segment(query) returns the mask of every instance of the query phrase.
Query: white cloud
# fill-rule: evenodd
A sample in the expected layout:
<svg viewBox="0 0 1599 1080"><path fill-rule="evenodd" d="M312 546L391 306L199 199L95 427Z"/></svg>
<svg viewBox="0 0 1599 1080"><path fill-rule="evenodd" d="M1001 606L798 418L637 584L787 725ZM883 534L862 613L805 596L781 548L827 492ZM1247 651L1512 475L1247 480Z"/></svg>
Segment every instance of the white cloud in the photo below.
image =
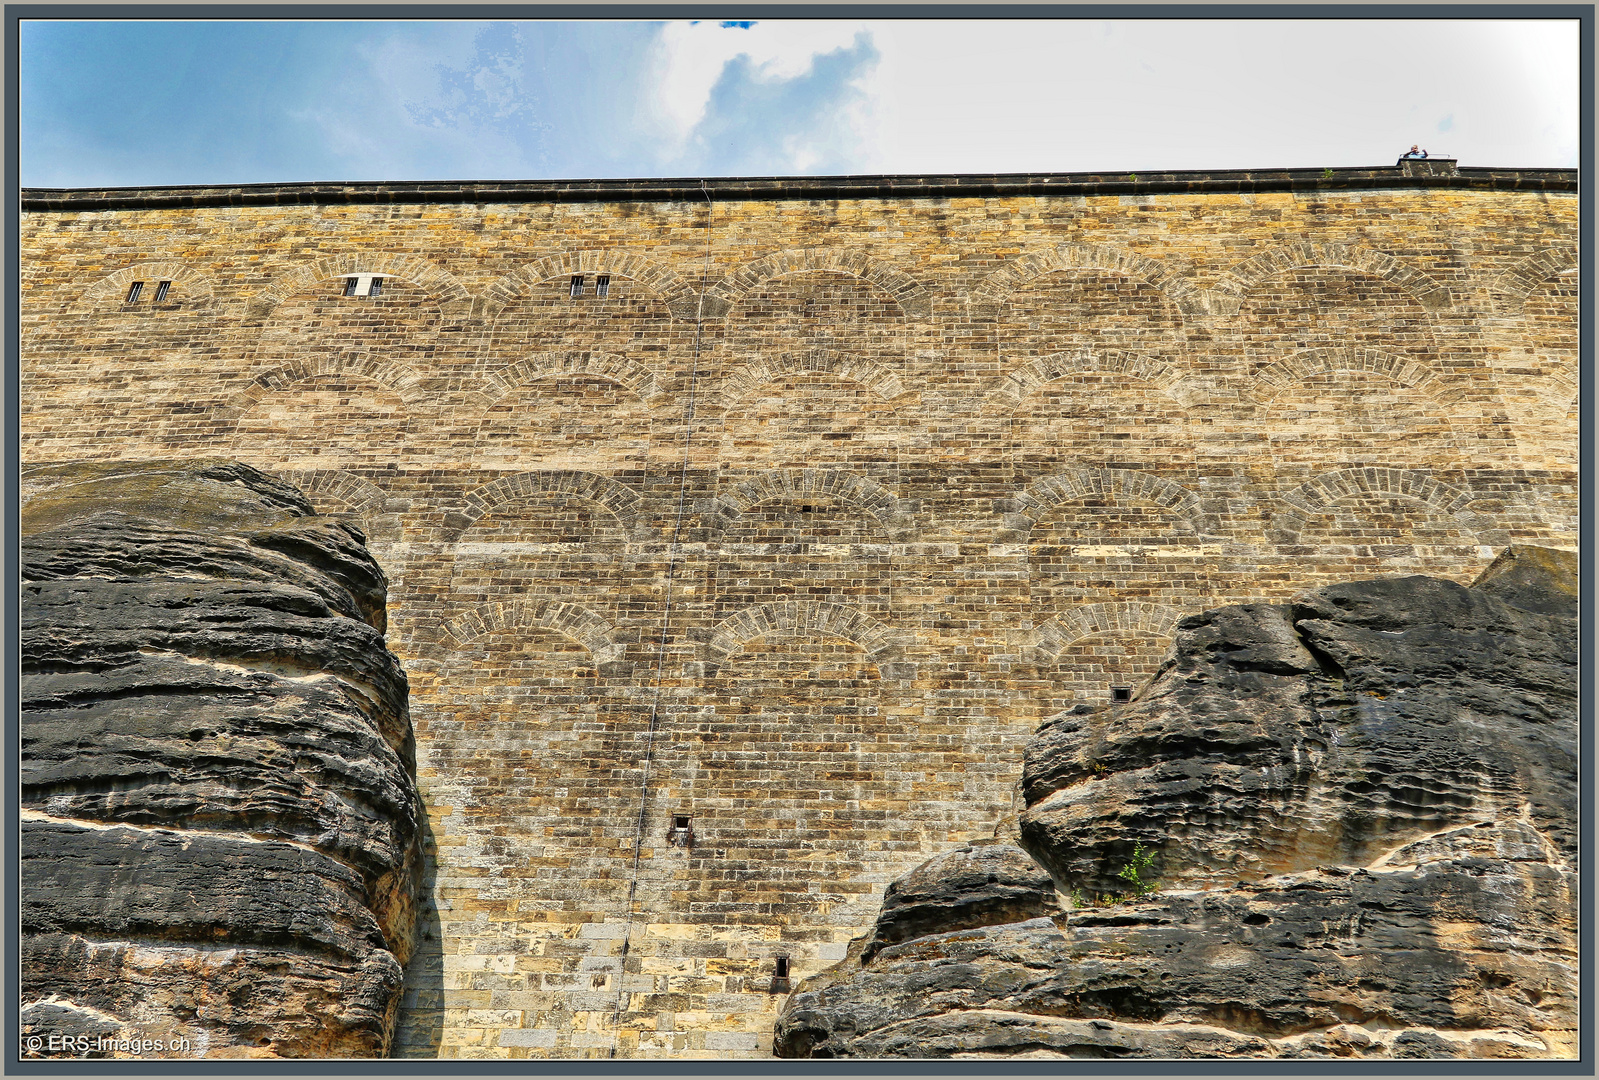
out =
<svg viewBox="0 0 1599 1080"><path fill-rule="evenodd" d="M1575 165L1577 137L1576 22L1398 20L974 21L906 20L867 24L880 60L867 85L869 107L863 110L869 171L895 172L1203 168L1388 164L1416 140L1475 165ZM1440 138L1438 124L1452 115L1455 124Z"/></svg>
<svg viewBox="0 0 1599 1080"><path fill-rule="evenodd" d="M748 58L756 78L763 81L792 80L809 74L817 57L850 47L863 24L817 20L756 22L748 26L725 26L717 22L669 23L664 26L652 52L652 73L645 85L645 114L666 146L664 156L676 156L705 116L713 90L728 64L742 55Z"/></svg>

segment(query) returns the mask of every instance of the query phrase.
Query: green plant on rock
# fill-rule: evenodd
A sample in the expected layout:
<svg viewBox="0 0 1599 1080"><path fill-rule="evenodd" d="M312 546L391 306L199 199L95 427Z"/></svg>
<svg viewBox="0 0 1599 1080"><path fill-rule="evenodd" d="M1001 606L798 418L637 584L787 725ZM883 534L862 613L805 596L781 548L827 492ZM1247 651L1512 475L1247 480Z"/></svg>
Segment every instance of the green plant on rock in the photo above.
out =
<svg viewBox="0 0 1599 1080"><path fill-rule="evenodd" d="M1158 884L1144 877L1153 866L1154 852L1148 850L1139 841L1135 846L1130 862L1117 873L1117 877L1128 882L1135 891L1135 895L1140 896L1148 895L1156 890Z"/></svg>
<svg viewBox="0 0 1599 1080"><path fill-rule="evenodd" d="M1329 166L1323 169L1323 177L1326 179L1330 179L1334 177L1334 172Z"/></svg>
<svg viewBox="0 0 1599 1080"><path fill-rule="evenodd" d="M1155 853L1145 848L1141 842L1136 842L1130 860L1115 876L1129 883L1133 892L1120 894L1091 894L1080 888L1074 888L1071 892L1073 903L1077 908L1096 907L1109 907L1135 900L1149 895L1157 891L1159 884L1146 876L1152 867Z"/></svg>

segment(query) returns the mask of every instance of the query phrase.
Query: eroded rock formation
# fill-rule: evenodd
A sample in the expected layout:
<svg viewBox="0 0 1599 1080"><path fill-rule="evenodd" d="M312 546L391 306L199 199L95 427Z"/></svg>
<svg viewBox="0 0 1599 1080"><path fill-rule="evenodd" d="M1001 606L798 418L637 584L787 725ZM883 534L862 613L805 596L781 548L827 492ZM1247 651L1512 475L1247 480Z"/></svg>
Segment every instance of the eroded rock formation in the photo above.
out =
<svg viewBox="0 0 1599 1080"><path fill-rule="evenodd" d="M972 919L982 905L944 897L945 922L928 906L912 934L885 935L885 925L906 923L887 904L876 933L839 966L800 986L777 1025L780 1056L1545 1057L1576 1053L1577 560L1571 552L1509 548L1471 588L1421 576L1324 587L1289 604L1225 607L1184 619L1172 652L1146 690L1131 705L1073 709L1044 724L1028 748L1020 841L1074 903L1060 915L994 906L995 918ZM995 886L970 874L946 891L977 893ZM1009 846L986 855L1014 867L1025 853ZM938 878L944 855L903 879Z"/></svg>
<svg viewBox="0 0 1599 1080"><path fill-rule="evenodd" d="M384 643L386 581L357 528L339 519L319 517L299 492L249 467L225 461L61 464L24 471L21 558L21 963L24 1048L36 1034L52 1058L48 1037L141 1037L166 1043L168 1057L383 1055L392 1036L404 965L413 947L421 863L421 825L405 674ZM87 1056L130 1056L91 1048Z"/></svg>

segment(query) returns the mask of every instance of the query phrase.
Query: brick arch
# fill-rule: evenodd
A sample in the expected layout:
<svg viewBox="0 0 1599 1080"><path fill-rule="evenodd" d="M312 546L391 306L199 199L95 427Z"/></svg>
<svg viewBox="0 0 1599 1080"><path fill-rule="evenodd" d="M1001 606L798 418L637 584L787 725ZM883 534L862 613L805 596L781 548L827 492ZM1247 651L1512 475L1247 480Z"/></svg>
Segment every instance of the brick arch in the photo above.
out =
<svg viewBox="0 0 1599 1080"><path fill-rule="evenodd" d="M1177 623L1185 613L1171 606L1145 601L1110 601L1076 606L1039 624L1034 630L1032 647L1038 660L1045 663L1054 662L1068 645L1084 637L1116 631L1145 633L1170 639L1174 634Z"/></svg>
<svg viewBox="0 0 1599 1080"><path fill-rule="evenodd" d="M1320 474L1278 496L1285 505L1273 518L1273 531L1289 542L1296 541L1310 517L1329 512L1340 500L1350 497L1406 498L1428 507L1438 515L1460 515L1475 498L1473 494L1436 479L1426 472L1382 467L1348 467ZM1475 531L1475 522L1462 522Z"/></svg>
<svg viewBox="0 0 1599 1080"><path fill-rule="evenodd" d="M1122 374L1152 384L1185 409L1192 405L1193 393L1177 368L1169 362L1134 353L1118 352L1093 353L1087 349L1052 354L1020 364L991 384L984 397L983 414L991 416L1004 416L1016 409L1028 395L1053 382L1078 372L1094 372Z"/></svg>
<svg viewBox="0 0 1599 1080"><path fill-rule="evenodd" d="M1340 372L1381 375L1402 386L1420 390L1441 403L1458 401L1464 393L1461 388L1447 384L1427 365L1394 353L1381 350L1340 346L1302 351L1266 366L1257 373L1249 387L1249 393L1257 402L1266 403L1278 394L1312 376Z"/></svg>
<svg viewBox="0 0 1599 1080"><path fill-rule="evenodd" d="M410 282L439 297L442 311L447 315L464 315L471 309L472 295L461 282L447 271L429 261L410 255L372 251L347 253L328 257L290 271L276 279L266 290L251 301L248 310L249 317L263 318L284 300L323 281L356 273L373 273Z"/></svg>
<svg viewBox="0 0 1599 1080"><path fill-rule="evenodd" d="M712 666L718 666L750 640L778 631L809 632L845 640L861 648L886 677L898 677L901 673L889 669L897 666L905 641L905 634L852 607L821 601L791 601L753 605L724 619L713 629L706 651Z"/></svg>
<svg viewBox="0 0 1599 1080"><path fill-rule="evenodd" d="M761 385L789 376L822 374L853 382L873 391L887 403L908 393L908 389L894 371L871 360L848 354L813 352L802 354L786 354L773 358L762 357L749 361L728 374L723 383L723 403L728 406L751 397Z"/></svg>
<svg viewBox="0 0 1599 1080"><path fill-rule="evenodd" d="M830 271L850 274L877 286L892 296L904 317L926 317L932 314L932 292L910 275L888 263L870 258L858 250L839 248L803 248L776 252L738 268L708 290L708 295L720 299L728 307L736 306L750 291L771 278L810 271Z"/></svg>
<svg viewBox="0 0 1599 1080"><path fill-rule="evenodd" d="M463 510L448 516L445 529L452 540L456 540L478 520L502 506L521 499L544 494L565 495L584 499L602 506L626 529L635 523L641 497L625 484L598 474L576 470L534 470L503 477L466 493Z"/></svg>
<svg viewBox="0 0 1599 1080"><path fill-rule="evenodd" d="M1247 293L1270 278L1295 269L1320 266L1353 270L1383 279L1409 294L1425 309L1433 311L1450 309L1453 303L1448 288L1425 273L1382 252L1339 244L1320 244L1301 242L1268 249L1228 269L1212 290L1217 314L1236 314Z"/></svg>
<svg viewBox="0 0 1599 1080"><path fill-rule="evenodd" d="M676 318L683 317L682 304L696 301L697 295L692 286L670 269L641 255L621 249L583 249L556 253L533 261L491 283L483 293L482 308L485 315L492 317L540 283L577 274L605 273L634 280L661 299Z"/></svg>
<svg viewBox="0 0 1599 1080"><path fill-rule="evenodd" d="M866 477L837 469L805 469L771 470L736 486L730 491L717 496L716 506L726 517L735 518L757 505L773 499L796 498L803 496L829 496L850 504L870 515L887 528L904 527L910 516L910 508L889 490Z"/></svg>
<svg viewBox="0 0 1599 1080"><path fill-rule="evenodd" d="M219 412L223 417L235 421L270 392L287 389L295 383L320 376L354 376L368 379L392 391L408 405L424 405L431 399L421 388L422 376L404 365L373 358L351 360L335 356L319 355L308 359L291 360L257 375L248 387L234 395Z"/></svg>
<svg viewBox="0 0 1599 1080"><path fill-rule="evenodd" d="M122 269L100 279L86 289L77 300L77 305L90 306L105 304L120 304L125 298L133 281L143 281L147 283L145 298L153 298L155 283L161 280L171 280L179 301L192 298L202 305L209 306L215 302L213 281L209 276L180 261L172 260L157 260L139 263Z"/></svg>
<svg viewBox="0 0 1599 1080"><path fill-rule="evenodd" d="M1580 386L1577 372L1566 366L1545 373L1544 378L1551 389L1551 396L1557 398L1565 409L1575 405L1580 394Z"/></svg>
<svg viewBox="0 0 1599 1080"><path fill-rule="evenodd" d="M1495 306L1504 314L1518 314L1529 295L1543 283L1565 272L1579 268L1579 252L1576 244L1561 244L1537 252L1524 258L1498 275L1490 287L1490 295Z"/></svg>
<svg viewBox="0 0 1599 1080"><path fill-rule="evenodd" d="M558 353L547 353L525 358L489 375L475 391L485 407L493 404L518 387L546 378L585 375L614 382L630 391L642 401L647 402L661 393L662 382L654 371L632 359L614 354L570 351Z"/></svg>
<svg viewBox="0 0 1599 1080"><path fill-rule="evenodd" d="M362 517L372 517L385 511L388 496L383 490L364 478L342 470L317 469L313 470L282 470L275 474L303 492L321 512L316 496L323 495L338 500Z"/></svg>
<svg viewBox="0 0 1599 1080"><path fill-rule="evenodd" d="M499 630L522 628L542 629L558 633L582 645L598 664L615 663L622 658L625 647L618 639L616 626L592 610L579 604L539 599L484 602L460 613L443 626L447 644L459 648L484 635Z"/></svg>
<svg viewBox="0 0 1599 1080"><path fill-rule="evenodd" d="M1193 492L1176 483L1139 470L1074 468L1036 480L1017 498L1018 518L1016 524L1023 531L1030 530L1039 519L1058 506L1090 495L1107 495L1148 501L1191 523L1197 531L1201 531L1201 515L1199 499Z"/></svg>
<svg viewBox="0 0 1599 1080"><path fill-rule="evenodd" d="M1141 280L1162 292L1180 312L1188 314L1205 311L1205 295L1188 277L1177 274L1159 262L1116 245L1064 243L1048 250L1019 255L986 277L969 295L968 302L973 308L997 310L1014 292L1040 277L1060 270L1095 269L1110 271Z"/></svg>

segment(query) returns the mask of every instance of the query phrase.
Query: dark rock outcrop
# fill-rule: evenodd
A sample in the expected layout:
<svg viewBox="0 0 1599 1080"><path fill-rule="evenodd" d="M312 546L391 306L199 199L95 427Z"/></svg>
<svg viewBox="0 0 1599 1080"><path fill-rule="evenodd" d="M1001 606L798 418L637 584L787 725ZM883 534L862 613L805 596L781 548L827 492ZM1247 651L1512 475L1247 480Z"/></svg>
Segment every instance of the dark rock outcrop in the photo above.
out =
<svg viewBox="0 0 1599 1080"><path fill-rule="evenodd" d="M1575 1054L1577 1023L1577 560L1570 553L1524 548L1507 551L1471 588L1422 576L1325 587L1287 604L1223 608L1184 619L1168 660L1133 704L1068 711L1041 726L1026 755L1021 842L1075 904L1056 918L921 921L915 935L856 949L843 964L800 986L778 1022L779 1056L1312 1057L1549 1057ZM906 879L932 874L936 859Z"/></svg>
<svg viewBox="0 0 1599 1080"><path fill-rule="evenodd" d="M967 844L931 860L889 885L873 934L862 952L866 962L886 946L929 934L1024 920L1054 914L1060 907L1052 877L1020 849L1006 844Z"/></svg>
<svg viewBox="0 0 1599 1080"><path fill-rule="evenodd" d="M128 1036L188 1041L169 1057L384 1055L392 1036L404 965L413 949L421 867L421 819L404 671L384 643L386 581L354 525L318 515L294 488L232 461L63 464L24 471L21 558L21 947L23 1035ZM88 1056L132 1056L91 1048Z"/></svg>

